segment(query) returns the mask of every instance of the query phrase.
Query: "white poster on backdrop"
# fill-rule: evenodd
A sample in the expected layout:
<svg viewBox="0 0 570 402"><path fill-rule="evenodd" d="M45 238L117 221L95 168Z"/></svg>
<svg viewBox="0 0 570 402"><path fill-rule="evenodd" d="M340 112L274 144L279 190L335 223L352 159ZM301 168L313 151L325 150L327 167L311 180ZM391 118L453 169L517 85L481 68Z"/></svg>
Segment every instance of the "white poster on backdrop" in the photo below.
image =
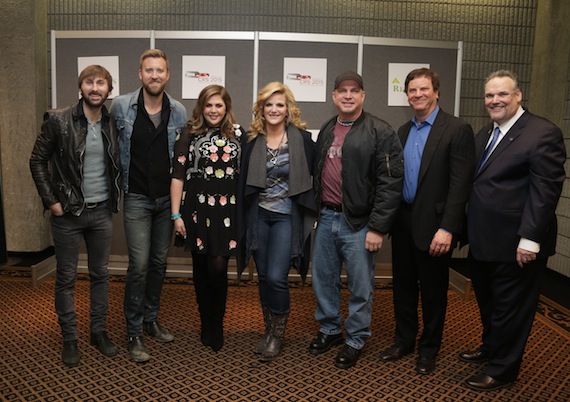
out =
<svg viewBox="0 0 570 402"><path fill-rule="evenodd" d="M326 102L327 59L323 58L284 58L284 72L283 83L291 89L297 102L301 101L308 102Z"/></svg>
<svg viewBox="0 0 570 402"><path fill-rule="evenodd" d="M113 84L113 90L107 99L112 99L116 96L120 95L119 74L119 56L98 56L94 57L77 57L78 71L77 75L79 75L83 69L90 65L99 65L103 67L108 70L111 75Z"/></svg>
<svg viewBox="0 0 570 402"><path fill-rule="evenodd" d="M209 85L218 85L225 86L225 56L182 56L182 99L197 99L202 89Z"/></svg>
<svg viewBox="0 0 570 402"><path fill-rule="evenodd" d="M389 63L388 70L388 106L408 106L407 96L404 91L405 85L405 80L410 71L420 68L429 68L430 64L393 63Z"/></svg>

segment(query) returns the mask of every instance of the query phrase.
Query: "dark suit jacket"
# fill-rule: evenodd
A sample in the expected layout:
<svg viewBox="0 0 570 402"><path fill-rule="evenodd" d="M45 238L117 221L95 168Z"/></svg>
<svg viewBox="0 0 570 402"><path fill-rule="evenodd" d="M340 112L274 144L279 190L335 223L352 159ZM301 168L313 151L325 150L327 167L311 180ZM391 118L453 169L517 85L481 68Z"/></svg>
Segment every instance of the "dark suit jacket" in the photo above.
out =
<svg viewBox="0 0 570 402"><path fill-rule="evenodd" d="M432 127L423 152L418 180L418 185L412 211L412 228L415 245L421 250L427 251L434 235L438 229L442 228L454 234L454 241L461 231L465 216L465 205L469 195L475 167L475 157L474 134L470 125L464 121L449 114L440 109ZM398 135L404 147L413 122L409 121L398 129Z"/></svg>
<svg viewBox="0 0 570 402"><path fill-rule="evenodd" d="M468 232L471 254L479 261L514 262L519 241L523 237L542 244L538 258L545 258L555 253L557 224L555 212L565 178L564 164L567 158L561 130L549 121L526 111L519 119L500 142L480 171L476 173L468 207ZM476 135L477 162L479 161L493 128L493 124L489 124Z"/></svg>

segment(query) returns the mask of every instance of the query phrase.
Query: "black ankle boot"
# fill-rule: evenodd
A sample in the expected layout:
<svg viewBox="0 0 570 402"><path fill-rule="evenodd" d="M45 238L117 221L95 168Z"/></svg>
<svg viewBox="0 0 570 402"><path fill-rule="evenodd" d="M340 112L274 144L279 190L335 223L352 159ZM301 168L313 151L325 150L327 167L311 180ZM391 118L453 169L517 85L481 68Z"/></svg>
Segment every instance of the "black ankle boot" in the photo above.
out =
<svg viewBox="0 0 570 402"><path fill-rule="evenodd" d="M80 354L77 347L77 340L70 341L64 341L63 344L62 357L62 361L66 366L70 367L74 367L80 365Z"/></svg>

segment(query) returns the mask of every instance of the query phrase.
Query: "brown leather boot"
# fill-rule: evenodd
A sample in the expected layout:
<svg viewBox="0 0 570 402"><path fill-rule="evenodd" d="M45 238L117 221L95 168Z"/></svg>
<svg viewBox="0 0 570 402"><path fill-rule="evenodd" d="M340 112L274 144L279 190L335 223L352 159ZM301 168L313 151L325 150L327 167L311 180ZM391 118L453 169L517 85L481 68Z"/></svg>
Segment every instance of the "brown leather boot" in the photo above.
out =
<svg viewBox="0 0 570 402"><path fill-rule="evenodd" d="M281 350L283 343L285 331L289 313L284 314L280 315L276 315L270 312L271 316L271 327L270 336L266 346L261 355L259 359L263 362L268 362L274 360L279 354Z"/></svg>

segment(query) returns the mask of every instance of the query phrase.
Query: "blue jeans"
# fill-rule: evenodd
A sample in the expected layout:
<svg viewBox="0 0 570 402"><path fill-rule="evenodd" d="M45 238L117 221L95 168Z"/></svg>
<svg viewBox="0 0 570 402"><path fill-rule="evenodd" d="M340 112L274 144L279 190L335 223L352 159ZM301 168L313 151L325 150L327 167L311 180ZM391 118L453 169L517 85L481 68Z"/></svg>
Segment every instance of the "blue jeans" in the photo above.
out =
<svg viewBox="0 0 570 402"><path fill-rule="evenodd" d="M112 223L112 214L108 203L103 203L92 209L84 209L80 216L75 216L70 213L66 213L62 216L51 216L51 227L57 265L55 288L55 307L64 341L77 340L77 330L76 315L74 305L74 288L77 277L77 269L79 249L81 238L85 241L88 257L88 266L90 281L90 324L91 332L100 332L106 330L106 317L108 310L108 263L111 247Z"/></svg>
<svg viewBox="0 0 570 402"><path fill-rule="evenodd" d="M312 285L317 301L317 306L315 317L320 323L320 332L329 335L334 335L342 332L342 317L340 311L341 292L341 272L343 261L345 265L350 295L348 306L348 316L345 322L346 344L356 349L362 349L366 340L371 336L370 326L371 322L374 284L374 269L376 254L365 250L365 239L369 228L365 227L358 231L353 231L347 223L342 213L323 208L320 213L320 217L315 235L312 263Z"/></svg>
<svg viewBox="0 0 570 402"><path fill-rule="evenodd" d="M151 199L143 195L126 193L124 203L124 219L125 233L129 256L128 270L126 278L124 308L128 336L141 336L143 322L152 322L157 320L162 286L166 271L166 261L172 237L173 224L170 217L170 197L166 196L156 199Z"/></svg>
<svg viewBox="0 0 570 402"><path fill-rule="evenodd" d="M291 265L291 250L292 220L291 215L273 212L258 207L258 249L252 252L255 261L258 274L260 299L261 305L269 308L274 314L279 315L290 313L290 296L288 278Z"/></svg>

